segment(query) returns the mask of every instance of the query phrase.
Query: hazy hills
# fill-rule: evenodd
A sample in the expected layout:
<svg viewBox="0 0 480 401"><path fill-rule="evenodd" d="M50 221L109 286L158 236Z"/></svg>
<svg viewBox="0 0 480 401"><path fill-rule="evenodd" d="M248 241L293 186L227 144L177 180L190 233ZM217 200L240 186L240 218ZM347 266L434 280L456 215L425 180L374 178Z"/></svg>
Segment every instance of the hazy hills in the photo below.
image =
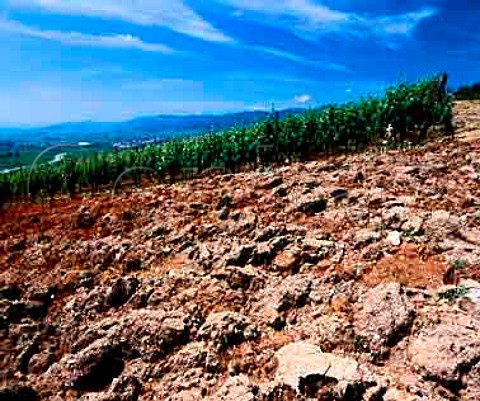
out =
<svg viewBox="0 0 480 401"><path fill-rule="evenodd" d="M46 142L50 143L59 142L73 142L84 141L100 143L108 143L137 140L154 139L166 140L176 136L221 131L237 125L248 125L263 120L268 117L269 113L265 111L251 111L245 112L216 115L161 115L140 117L124 122L95 122L91 121L62 123L44 127L23 129L13 128L0 128L0 139L18 142ZM287 114L298 113L304 111L301 109L290 109L279 112L281 118Z"/></svg>

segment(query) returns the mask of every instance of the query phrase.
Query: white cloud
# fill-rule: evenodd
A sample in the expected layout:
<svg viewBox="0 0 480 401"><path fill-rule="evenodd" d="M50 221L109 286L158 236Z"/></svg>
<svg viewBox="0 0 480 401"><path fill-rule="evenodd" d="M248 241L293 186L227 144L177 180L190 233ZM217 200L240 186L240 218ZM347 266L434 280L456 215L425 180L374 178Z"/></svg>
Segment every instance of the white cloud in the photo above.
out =
<svg viewBox="0 0 480 401"><path fill-rule="evenodd" d="M25 25L17 21L0 19L0 31L4 31L8 32L47 40L56 41L66 45L75 46L94 47L136 49L148 52L155 52L167 54L177 52L166 45L158 43L153 43L145 42L139 38L128 34L93 35L80 32L72 32L52 30L45 30ZM345 72L350 70L346 66L337 63L314 60L287 51L265 46L260 46L244 44L236 41L234 45L245 49L270 55L279 58L295 62L301 64L329 70L341 71ZM51 1L49 0L38 0L41 1Z"/></svg>
<svg viewBox="0 0 480 401"><path fill-rule="evenodd" d="M8 20L0 20L0 30L31 37L59 42L66 45L76 46L91 47L116 48L121 49L135 49L147 52L156 52L166 54L170 54L175 51L164 44L144 42L139 38L128 34L94 35L86 34L78 32L70 32L51 30L42 30L24 25L16 21Z"/></svg>
<svg viewBox="0 0 480 401"><path fill-rule="evenodd" d="M340 71L345 72L350 70L344 65L336 63L323 61L313 60L309 58L286 51L270 47L253 45L249 46L247 44L246 48L252 50L261 52L272 55L276 57L286 59L301 64L318 67L324 69Z"/></svg>
<svg viewBox="0 0 480 401"><path fill-rule="evenodd" d="M319 82L308 77L298 75L285 75L276 71L261 73L257 72L253 73L245 71L231 71L225 74L224 81L241 82L245 82L268 83L278 84L279 82L283 83L302 84L314 84Z"/></svg>
<svg viewBox="0 0 480 401"><path fill-rule="evenodd" d="M410 35L418 24L423 20L433 17L436 13L435 9L428 7L417 11L404 14L397 16L381 17L376 20L376 29L386 34L397 35Z"/></svg>
<svg viewBox="0 0 480 401"><path fill-rule="evenodd" d="M303 95L298 95L294 97L294 102L298 104L305 104L312 101L313 99L314 98L310 95L306 94L301 94Z"/></svg>
<svg viewBox="0 0 480 401"><path fill-rule="evenodd" d="M348 71L347 67L338 63L315 60L283 50L265 46L250 45L239 42L219 31L184 4L182 0L41 0L10 0L9 6L13 8L39 9L45 12L67 15L78 15L121 20L145 26L161 26L169 28L174 31L213 42L219 42L262 53L301 64L328 70ZM60 41L65 44L75 45L113 47L136 48L146 51L154 51L167 53L172 51L166 45L145 43L138 38L127 35L95 36L78 32L44 31L14 23L7 21L8 30L27 35L41 38ZM262 0L249 3L243 0L224 0L228 2L233 2L257 11L266 10L273 14L284 12L292 14L296 13L295 6L299 5L299 0L280 0L273 2ZM302 0L304 12L312 12L313 18L339 22L345 20L341 13L330 11L326 8L312 7Z"/></svg>
<svg viewBox="0 0 480 401"><path fill-rule="evenodd" d="M388 39L392 36L409 36L420 22L435 15L437 11L435 8L427 7L412 12L388 16L379 16L366 17L353 12L344 12L336 10L310 0L217 0L243 13L243 17L249 16L264 23L269 23L277 25L281 21L282 25L293 31L299 36L309 40L313 40L326 33L340 33L345 35L362 36L373 34Z"/></svg>
<svg viewBox="0 0 480 401"><path fill-rule="evenodd" d="M54 0L10 0L10 5L15 8L26 8L41 9L45 12L68 15L78 15L120 20L140 25L165 27L179 33L212 42L233 42L235 41L217 29L190 8L181 0Z"/></svg>
<svg viewBox="0 0 480 401"><path fill-rule="evenodd" d="M295 20L302 19L306 22L329 23L346 22L349 18L348 14L333 10L325 6L316 4L308 0L258 0L254 1L246 0L221 0L225 3L237 8L237 11L249 11L276 16L282 16L285 18L291 18Z"/></svg>

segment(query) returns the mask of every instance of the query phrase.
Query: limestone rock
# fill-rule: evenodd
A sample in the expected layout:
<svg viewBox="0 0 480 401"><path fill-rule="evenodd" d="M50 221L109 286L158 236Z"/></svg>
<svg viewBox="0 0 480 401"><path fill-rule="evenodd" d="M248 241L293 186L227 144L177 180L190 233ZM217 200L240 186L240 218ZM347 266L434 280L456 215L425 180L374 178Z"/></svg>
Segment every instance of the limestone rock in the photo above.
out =
<svg viewBox="0 0 480 401"><path fill-rule="evenodd" d="M211 313L207 318L205 322L200 329L198 334L200 338L207 338L213 341L218 349L224 349L241 343L247 340L256 338L258 334L256 327L250 324L249 320L245 316L235 312L228 312Z"/></svg>
<svg viewBox="0 0 480 401"><path fill-rule="evenodd" d="M366 339L371 350L377 352L381 352L386 351L385 347L390 347L394 345L407 334L415 316L413 305L411 305L402 287L396 283L382 284L368 291L363 298L360 299L358 309L355 315L354 327L356 334L361 336Z"/></svg>
<svg viewBox="0 0 480 401"><path fill-rule="evenodd" d="M425 379L437 382L454 391L458 391L461 385L462 376L480 359L480 340L478 336L478 327L469 327L460 321L460 317L452 317L451 319L445 320L434 326L426 327L417 334L410 342L408 349L408 353L411 360L421 371Z"/></svg>
<svg viewBox="0 0 480 401"><path fill-rule="evenodd" d="M314 381L326 383L333 382L336 386L340 385L344 390L348 388L368 387L375 383L375 378L365 367L361 366L353 359L336 355L329 353L322 353L319 347L303 342L298 342L285 345L274 355L278 362L278 366L275 379L278 383L286 385L294 389L300 393L309 393L315 385ZM310 389L306 389L307 385Z"/></svg>

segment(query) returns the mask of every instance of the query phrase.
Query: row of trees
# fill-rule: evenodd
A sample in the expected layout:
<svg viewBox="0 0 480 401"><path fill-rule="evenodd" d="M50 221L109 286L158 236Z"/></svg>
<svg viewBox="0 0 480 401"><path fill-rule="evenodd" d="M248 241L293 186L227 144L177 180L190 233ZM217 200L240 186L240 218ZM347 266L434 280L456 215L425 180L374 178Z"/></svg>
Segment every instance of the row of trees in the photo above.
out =
<svg viewBox="0 0 480 401"><path fill-rule="evenodd" d="M241 169L253 169L260 165L301 160L312 155L357 151L384 139L386 130L390 124L399 135L399 140L405 140L407 133L414 133L421 139L426 128L440 123L451 127L452 104L450 96L438 97L438 79L433 78L410 85L402 85L391 89L380 99L370 98L344 105L332 105L319 110L309 110L302 114L290 115L281 121L275 111L267 120L249 127L236 127L221 133L167 142L159 145L150 145L140 148L98 153L78 159L68 157L56 164L44 164L0 175L0 203L9 203L21 200L40 200L51 199L58 193L68 193L72 195L86 191L94 193L107 186L111 189L127 178L131 184L140 184L145 176L169 183L198 174L212 168L220 168L233 173Z"/></svg>
<svg viewBox="0 0 480 401"><path fill-rule="evenodd" d="M480 83L475 83L475 84L459 87L455 93L455 98L458 100L480 100Z"/></svg>

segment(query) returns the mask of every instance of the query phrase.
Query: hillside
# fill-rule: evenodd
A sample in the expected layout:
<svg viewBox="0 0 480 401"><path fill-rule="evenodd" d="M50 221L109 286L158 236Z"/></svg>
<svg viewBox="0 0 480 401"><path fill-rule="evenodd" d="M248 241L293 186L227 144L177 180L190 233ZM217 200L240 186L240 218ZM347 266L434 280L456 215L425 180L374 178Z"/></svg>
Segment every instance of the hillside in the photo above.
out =
<svg viewBox="0 0 480 401"><path fill-rule="evenodd" d="M457 140L429 143L425 148L402 151L372 151L347 157L340 156L275 168L271 171L203 177L171 186L161 185L116 196L106 194L91 199L53 204L50 208L38 205L13 207L0 224L0 339L5 356L0 359L0 371L6 383L0 394L2 400L195 401L368 400L373 401L436 400L480 400L480 190L480 102L458 102L456 108Z"/></svg>

